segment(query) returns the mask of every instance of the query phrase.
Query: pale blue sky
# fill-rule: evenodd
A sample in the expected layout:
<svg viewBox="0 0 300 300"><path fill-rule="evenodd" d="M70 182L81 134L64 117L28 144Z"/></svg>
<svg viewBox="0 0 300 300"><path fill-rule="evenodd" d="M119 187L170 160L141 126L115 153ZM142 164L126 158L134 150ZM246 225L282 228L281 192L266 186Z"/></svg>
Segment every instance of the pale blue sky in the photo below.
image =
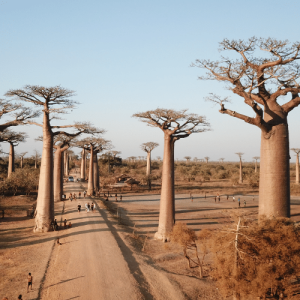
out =
<svg viewBox="0 0 300 300"><path fill-rule="evenodd" d="M299 1L195 1L174 1L153 0L149 1L41 0L0 0L0 98L9 89L21 88L26 84L50 86L59 85L76 91L75 99L81 103L76 110L65 117L68 122L79 121L90 121L96 126L106 129L105 138L110 139L117 150L122 151L122 157L145 155L139 147L142 143L150 141L158 142L161 146L153 151L153 157L162 156L163 135L159 128L151 128L131 117L134 113L160 107L174 109L187 108L191 112L206 116L212 127L212 132L196 134L177 143L174 157L180 159L187 155L200 158L208 155L213 161L223 157L227 160L238 160L236 152L245 152L244 158L248 161L254 156L259 156L260 130L239 120L218 113L218 108L203 100L211 92L223 95L230 94L221 83L196 80L198 75L204 74L202 70L189 66L196 59L209 59L214 60L219 58L218 44L223 38L246 39L252 36L288 39L292 42L299 40L299 27L298 22L300 7ZM30 132L28 142L17 147L16 152L30 151L34 149L41 149L41 143L34 142L35 135L41 135L40 128L30 127L14 129ZM298 128L300 124L298 107L289 116L291 147L300 147ZM229 108L252 115L252 111L235 97Z"/></svg>

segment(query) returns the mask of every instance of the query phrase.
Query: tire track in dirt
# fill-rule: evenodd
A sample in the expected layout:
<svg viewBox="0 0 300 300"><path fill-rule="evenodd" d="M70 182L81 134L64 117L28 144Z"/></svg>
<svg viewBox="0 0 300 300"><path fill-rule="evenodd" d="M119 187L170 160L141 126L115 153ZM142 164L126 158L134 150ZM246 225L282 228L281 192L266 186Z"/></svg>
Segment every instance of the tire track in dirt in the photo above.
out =
<svg viewBox="0 0 300 300"><path fill-rule="evenodd" d="M101 210L97 202L95 200L94 204L95 203L100 214L111 232L117 243L120 249L124 259L126 262L131 274L132 274L134 278L138 284L138 287L142 295L147 299L152 300L150 299L155 299L151 293L150 291L150 287L147 280L144 275L140 268L139 264L136 260L133 255L133 253L127 246L119 235L117 230L109 219L106 212L103 210Z"/></svg>

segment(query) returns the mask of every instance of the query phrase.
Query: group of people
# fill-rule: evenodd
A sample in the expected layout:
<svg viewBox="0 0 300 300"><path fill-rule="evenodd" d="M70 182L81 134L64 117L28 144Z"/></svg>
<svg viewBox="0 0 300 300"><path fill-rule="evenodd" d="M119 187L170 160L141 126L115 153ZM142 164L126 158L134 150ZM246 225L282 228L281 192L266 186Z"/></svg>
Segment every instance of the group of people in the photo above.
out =
<svg viewBox="0 0 300 300"><path fill-rule="evenodd" d="M92 211L94 211L95 206L96 207L94 203L93 202L90 206L90 203L87 203L85 204L86 212L89 212L91 208ZM79 203L77 207L79 214L81 211L81 204Z"/></svg>
<svg viewBox="0 0 300 300"><path fill-rule="evenodd" d="M109 190L106 196L105 192L104 195L105 201L108 201L108 197L113 197L113 195L109 193ZM116 192L115 195L115 201L118 202L118 196ZM122 202L122 195L119 196L119 201Z"/></svg>

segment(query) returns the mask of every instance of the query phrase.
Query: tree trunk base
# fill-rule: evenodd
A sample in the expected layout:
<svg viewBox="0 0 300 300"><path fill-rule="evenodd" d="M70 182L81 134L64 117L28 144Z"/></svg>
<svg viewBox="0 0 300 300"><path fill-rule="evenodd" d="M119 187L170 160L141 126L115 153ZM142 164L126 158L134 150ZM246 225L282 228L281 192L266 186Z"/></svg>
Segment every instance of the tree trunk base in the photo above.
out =
<svg viewBox="0 0 300 300"><path fill-rule="evenodd" d="M162 233L159 231L155 233L154 238L154 239L163 241L164 242L169 242L170 240L170 234L164 233Z"/></svg>

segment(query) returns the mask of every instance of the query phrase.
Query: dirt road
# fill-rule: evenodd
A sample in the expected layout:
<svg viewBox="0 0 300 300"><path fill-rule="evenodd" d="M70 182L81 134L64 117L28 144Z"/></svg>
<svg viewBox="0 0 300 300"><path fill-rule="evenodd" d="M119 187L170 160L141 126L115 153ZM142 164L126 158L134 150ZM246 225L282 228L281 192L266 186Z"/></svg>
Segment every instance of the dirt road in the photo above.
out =
<svg viewBox="0 0 300 300"><path fill-rule="evenodd" d="M121 237L114 220L97 203L95 211L86 212L84 206L86 202L90 203L95 200L90 198L82 199L65 202L64 218L72 222L72 228L60 229L59 234L61 245L55 245L47 271L41 294L41 299L61 300L78 299L148 299L183 299L181 292L168 281L161 272L156 271L149 266L141 264L140 260L130 249ZM65 193L82 191L79 183L68 183L65 187ZM80 213L76 210L79 202L83 208Z"/></svg>

